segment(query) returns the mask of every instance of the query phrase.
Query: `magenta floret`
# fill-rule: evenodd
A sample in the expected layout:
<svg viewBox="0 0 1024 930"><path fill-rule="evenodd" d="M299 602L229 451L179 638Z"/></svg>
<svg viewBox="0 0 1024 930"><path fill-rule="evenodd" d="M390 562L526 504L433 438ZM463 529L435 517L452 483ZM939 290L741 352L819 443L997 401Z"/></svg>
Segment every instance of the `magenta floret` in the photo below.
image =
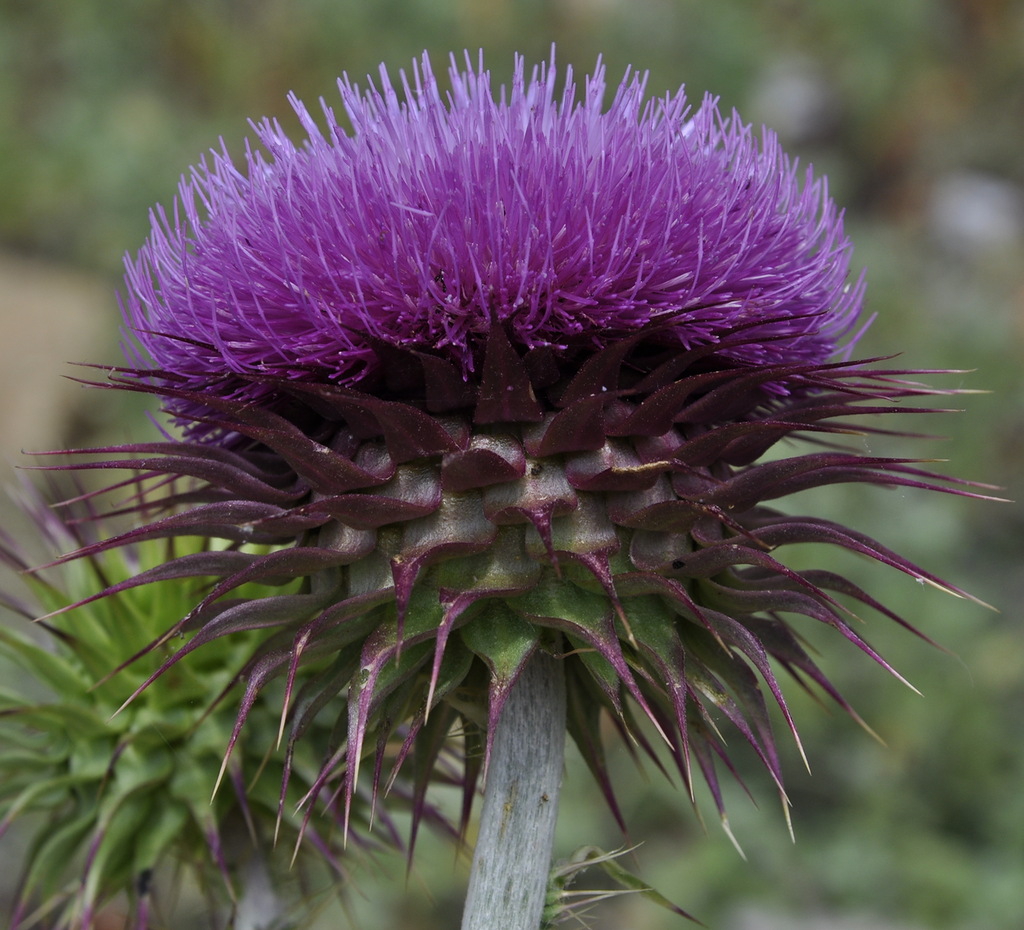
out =
<svg viewBox="0 0 1024 930"><path fill-rule="evenodd" d="M569 68L559 95L554 62L528 71L518 58L511 88L495 97L484 66L450 69L451 93L441 92L426 55L395 86L382 67L378 86L363 92L347 78L338 85L352 131L348 135L325 104L326 133L297 99L291 101L309 137L298 146L270 119L255 126L262 150L249 147L241 169L223 149L199 165L182 184L172 214L156 211L149 240L127 264L125 314L140 366L169 374L179 387L243 397L265 392L261 378L311 380L359 387L380 370L380 346L401 346L440 355L471 381L477 380L486 337L497 321L519 351L547 345L569 363L653 323L660 342L687 347L717 344L742 331L719 351L728 364L821 363L835 354L861 313L862 284L849 281L850 245L824 183L786 157L772 132L757 133L734 114L724 117L709 97L693 112L682 92L653 101L645 96L645 75L628 72L606 110L604 66L585 80L580 100Z"/></svg>

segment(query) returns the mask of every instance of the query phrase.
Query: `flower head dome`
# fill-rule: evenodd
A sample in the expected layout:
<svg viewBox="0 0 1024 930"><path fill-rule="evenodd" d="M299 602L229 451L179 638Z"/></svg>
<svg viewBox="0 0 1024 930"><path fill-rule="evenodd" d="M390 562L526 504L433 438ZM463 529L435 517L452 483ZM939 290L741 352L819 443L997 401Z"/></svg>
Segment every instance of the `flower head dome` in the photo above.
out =
<svg viewBox="0 0 1024 930"><path fill-rule="evenodd" d="M347 80L339 83L351 136L325 104L325 133L299 101L291 99L308 139L297 146L270 120L256 126L261 149L249 148L241 171L225 151L214 154L183 183L172 218L158 211L150 239L128 267L127 322L143 350L143 364L169 374L176 385L229 396L267 398L269 378L323 382L379 392L392 348L421 353L449 368L469 385L480 378L488 336L498 327L518 353L542 352L566 371L591 354L644 330L652 345L674 350L709 349L719 365L816 364L831 358L860 312L862 287L848 281L850 247L824 181L798 170L770 132L757 133L735 115L723 117L710 97L693 113L683 93L648 101L642 75L627 75L607 108L604 70L600 66L579 91L568 69L559 95L554 64L528 72L518 59L511 89L495 98L487 71L450 69L451 92L444 96L425 56L398 91L382 67L379 87L363 94Z"/></svg>
<svg viewBox="0 0 1024 930"><path fill-rule="evenodd" d="M864 421L917 410L898 401L935 392L897 372L848 358L862 304L862 284L849 278L849 244L823 181L797 169L768 131L757 133L707 99L692 113L682 94L648 101L641 76L627 76L607 106L601 68L578 91L568 73L560 95L554 65L528 72L520 60L510 89L496 94L483 67L451 70L452 91L442 94L425 57L397 90L383 71L377 89L340 84L350 132L326 109L326 132L293 100L308 137L298 146L266 122L240 168L222 151L192 172L171 212L156 211L150 240L128 265L125 313L136 367L116 370L107 386L157 394L188 439L95 450L72 468L127 468L158 484L187 477L192 485L138 507L139 525L67 558L154 537L203 536L218 542L136 576L115 591L157 579L196 579L194 606L158 642L189 635L163 669L217 638L258 629L261 642L246 665L238 728L268 681L285 682L282 724L292 753L316 719L329 716L343 737L309 792L349 803L363 768L375 791L406 764L424 788L442 747L457 733L464 743L466 812L509 690L535 653L557 657L568 682L568 729L619 815L604 763L602 716L654 757L663 741L687 782L695 764L719 800L716 760L728 760L724 734L732 727L781 781L767 701L776 702L792 727L775 668L840 697L801 645L800 624L822 623L885 665L852 623L863 608L903 622L866 592L833 572L787 566L789 544L840 546L938 586L944 583L859 531L770 503L802 490L847 482L949 490L913 460L870 455L841 443L846 437L884 431ZM301 587L253 598L247 585L292 583Z"/></svg>

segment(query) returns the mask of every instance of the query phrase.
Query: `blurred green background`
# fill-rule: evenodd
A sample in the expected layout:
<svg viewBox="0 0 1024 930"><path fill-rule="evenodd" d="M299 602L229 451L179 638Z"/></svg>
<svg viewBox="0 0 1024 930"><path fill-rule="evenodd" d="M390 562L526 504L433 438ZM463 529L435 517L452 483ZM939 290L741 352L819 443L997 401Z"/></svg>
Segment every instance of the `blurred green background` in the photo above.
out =
<svg viewBox="0 0 1024 930"><path fill-rule="evenodd" d="M248 117L276 116L295 129L284 95L335 100L334 79L343 71L360 78L384 61L394 73L427 47L438 64L452 51L481 49L499 82L510 76L513 50L540 61L557 42L559 63L586 73L602 54L614 79L629 65L650 70L649 91L659 95L685 83L693 100L709 90L749 120L772 125L790 151L827 173L869 276L868 306L879 318L862 344L864 354L901 354L901 366L971 370L932 379L941 385L992 391L953 399L966 413L934 419L924 428L949 437L935 444L891 447L950 460L942 470L1004 486L1018 498L1024 443L1024 160L1024 5L1008 0L377 0L0 0L0 300L3 458L16 464L20 448L152 435L140 412L124 400L62 387L65 360L116 360L120 256L143 242L150 205L171 200L180 174L221 137L240 154ZM924 695L915 695L841 642L826 642L822 664L885 743L883 747L838 712L826 713L791 691L814 776L807 776L794 749L785 759L797 843L791 844L770 783L752 767L746 771L757 808L740 791L731 792L730 822L748 857L742 862L713 820L703 832L682 793L655 773L639 777L627 757L614 761L642 875L716 930L1020 930L1024 925L1024 574L1020 507L899 491L840 489L818 496L813 507L853 525L1000 608L996 614L850 558L840 567L950 650L946 655L879 619L870 619L867 636ZM398 859L359 879L353 927L431 930L456 924L464 875L447 852L426 842L408 883ZM623 843L584 772L570 759L558 854L587 842L613 848ZM686 925L632 898L599 906L587 918L594 928L648 930ZM17 847L0 848L5 866Z"/></svg>

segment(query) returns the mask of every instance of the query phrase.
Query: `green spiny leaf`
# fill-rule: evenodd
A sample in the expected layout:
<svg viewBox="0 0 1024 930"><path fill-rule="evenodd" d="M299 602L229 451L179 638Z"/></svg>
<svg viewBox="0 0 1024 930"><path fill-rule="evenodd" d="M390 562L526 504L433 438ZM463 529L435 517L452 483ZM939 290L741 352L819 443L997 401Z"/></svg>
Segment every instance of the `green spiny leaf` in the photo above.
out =
<svg viewBox="0 0 1024 930"><path fill-rule="evenodd" d="M80 694L88 690L91 683L68 659L50 652L8 628L0 626L0 654L7 654L13 662L49 687L57 694Z"/></svg>

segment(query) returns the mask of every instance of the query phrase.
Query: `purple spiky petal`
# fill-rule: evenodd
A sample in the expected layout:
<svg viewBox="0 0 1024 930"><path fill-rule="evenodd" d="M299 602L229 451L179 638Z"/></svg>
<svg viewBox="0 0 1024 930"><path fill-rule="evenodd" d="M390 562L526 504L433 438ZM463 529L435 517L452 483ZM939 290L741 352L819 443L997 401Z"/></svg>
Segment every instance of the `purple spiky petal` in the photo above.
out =
<svg viewBox="0 0 1024 930"><path fill-rule="evenodd" d="M426 55L394 84L385 69L365 93L346 78L338 84L351 136L325 103L321 128L298 99L290 100L308 137L295 145L272 120L254 124L260 148L250 145L240 168L225 150L213 152L182 182L173 211L156 210L150 240L128 264L125 315L144 367L166 388L267 402L280 394L272 382L334 383L378 394L402 390L403 375L391 366L395 349L429 358L433 384L451 398L461 377L481 384L477 423L534 420L543 415L523 366L571 366L645 328L656 327L658 344L676 352L709 353L754 367L826 361L856 325L863 286L848 281L850 246L823 180L797 168L769 131L757 132L707 97L694 110L683 94L647 101L644 74L627 74L608 105L602 65L578 89L570 68L558 93L555 63L529 70L518 58L511 88L496 99L486 69L450 65L451 92L442 92ZM186 417L204 410L201 399L182 397L169 405ZM512 342L499 358L490 343L498 330ZM480 366L485 351L493 356L486 372Z"/></svg>

